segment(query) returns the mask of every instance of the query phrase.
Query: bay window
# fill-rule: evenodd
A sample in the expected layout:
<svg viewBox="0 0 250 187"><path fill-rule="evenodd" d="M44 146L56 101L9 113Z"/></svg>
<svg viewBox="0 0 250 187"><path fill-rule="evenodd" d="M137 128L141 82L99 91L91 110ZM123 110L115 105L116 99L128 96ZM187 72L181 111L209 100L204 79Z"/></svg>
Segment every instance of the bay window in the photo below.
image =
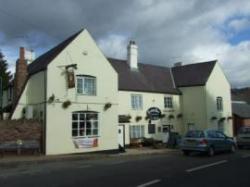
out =
<svg viewBox="0 0 250 187"><path fill-rule="evenodd" d="M97 112L93 112L85 111L87 112L82 111L72 112L72 137L85 137L98 136L99 131L98 118L98 114Z"/></svg>

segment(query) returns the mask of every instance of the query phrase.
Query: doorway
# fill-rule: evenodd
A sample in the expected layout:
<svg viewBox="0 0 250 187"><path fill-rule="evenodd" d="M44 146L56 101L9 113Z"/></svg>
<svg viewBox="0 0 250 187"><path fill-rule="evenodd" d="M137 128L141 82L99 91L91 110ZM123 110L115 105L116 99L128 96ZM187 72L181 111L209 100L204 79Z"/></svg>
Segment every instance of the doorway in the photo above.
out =
<svg viewBox="0 0 250 187"><path fill-rule="evenodd" d="M125 147L125 126L123 125L118 125L118 141L119 149L120 147L124 149Z"/></svg>
<svg viewBox="0 0 250 187"><path fill-rule="evenodd" d="M169 139L169 137L171 125L163 125L162 128L162 141L163 143L167 143Z"/></svg>

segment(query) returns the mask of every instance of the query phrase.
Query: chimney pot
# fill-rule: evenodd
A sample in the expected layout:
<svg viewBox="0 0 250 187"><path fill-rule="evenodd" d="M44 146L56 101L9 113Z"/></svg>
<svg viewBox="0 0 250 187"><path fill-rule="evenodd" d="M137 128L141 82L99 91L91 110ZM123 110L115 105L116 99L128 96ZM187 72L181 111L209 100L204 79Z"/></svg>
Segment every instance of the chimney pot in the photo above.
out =
<svg viewBox="0 0 250 187"><path fill-rule="evenodd" d="M127 50L127 62L129 65L131 70L137 70L138 68L138 46L137 46L135 41L131 40L128 45Z"/></svg>
<svg viewBox="0 0 250 187"><path fill-rule="evenodd" d="M177 67L182 66L182 62L176 62L175 64L174 62L174 67Z"/></svg>

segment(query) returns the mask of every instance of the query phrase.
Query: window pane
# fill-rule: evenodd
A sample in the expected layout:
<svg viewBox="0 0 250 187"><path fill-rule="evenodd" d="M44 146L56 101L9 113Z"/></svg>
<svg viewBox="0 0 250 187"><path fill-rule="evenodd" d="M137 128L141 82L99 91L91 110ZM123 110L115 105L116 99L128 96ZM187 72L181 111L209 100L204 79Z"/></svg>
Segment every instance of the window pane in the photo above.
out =
<svg viewBox="0 0 250 187"><path fill-rule="evenodd" d="M98 129L94 129L93 131L93 135L98 135Z"/></svg>
<svg viewBox="0 0 250 187"><path fill-rule="evenodd" d="M84 82L84 90L85 94L90 95L95 95L96 87L96 82L95 78L89 78L85 77Z"/></svg>
<svg viewBox="0 0 250 187"><path fill-rule="evenodd" d="M96 120L93 124L93 128L98 128L98 122Z"/></svg>
<svg viewBox="0 0 250 187"><path fill-rule="evenodd" d="M89 119L93 120L97 120L98 118L98 114L96 113L88 113L87 116L87 120L91 120Z"/></svg>
<svg viewBox="0 0 250 187"><path fill-rule="evenodd" d="M84 113L80 113L80 120L84 120L85 118L85 114Z"/></svg>
<svg viewBox="0 0 250 187"><path fill-rule="evenodd" d="M91 128L91 123L88 121L86 124L86 128Z"/></svg>
<svg viewBox="0 0 250 187"><path fill-rule="evenodd" d="M80 129L84 129L85 127L85 122L80 122Z"/></svg>
<svg viewBox="0 0 250 187"><path fill-rule="evenodd" d="M80 129L79 132L79 136L85 136L85 129Z"/></svg>
<svg viewBox="0 0 250 187"><path fill-rule="evenodd" d="M77 93L83 93L83 79L81 78L77 78Z"/></svg>
<svg viewBox="0 0 250 187"><path fill-rule="evenodd" d="M78 118L78 114L77 113L73 113L72 116L72 120L77 120Z"/></svg>
<svg viewBox="0 0 250 187"><path fill-rule="evenodd" d="M78 136L77 130L72 130L72 134L73 138L74 136Z"/></svg>
<svg viewBox="0 0 250 187"><path fill-rule="evenodd" d="M73 122L72 125L72 129L77 129L78 127L78 122Z"/></svg>
<svg viewBox="0 0 250 187"><path fill-rule="evenodd" d="M91 129L86 129L86 135L91 135Z"/></svg>

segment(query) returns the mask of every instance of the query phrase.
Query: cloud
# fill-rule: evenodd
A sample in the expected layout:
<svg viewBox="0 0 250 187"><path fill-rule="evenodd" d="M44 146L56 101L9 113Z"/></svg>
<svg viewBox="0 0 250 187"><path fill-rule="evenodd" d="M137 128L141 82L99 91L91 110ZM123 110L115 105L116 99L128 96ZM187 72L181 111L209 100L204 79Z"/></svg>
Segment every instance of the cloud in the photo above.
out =
<svg viewBox="0 0 250 187"><path fill-rule="evenodd" d="M120 58L124 59L126 56L126 50L125 46L126 46L128 42L127 43L127 38L121 35L119 35L111 34L104 38L97 41L99 46L104 52L108 57L119 58Z"/></svg>
<svg viewBox="0 0 250 187"><path fill-rule="evenodd" d="M24 1L14 0L0 0L0 26L1 24L0 32L5 37L0 36L0 49L7 51L9 59L14 59L17 55L17 48L21 45L29 46L35 49L39 54L81 28L84 27L88 29L106 55L125 59L127 43L130 39L136 40L139 47L140 62L171 66L176 62L181 61L185 63L192 63L202 61L211 60L217 58L222 65L229 79L234 87L239 86L250 86L250 78L246 72L245 67L248 63L249 55L249 40L241 40L235 44L231 43L230 38L237 37L237 33L249 28L250 6L250 0L206 0L202 1L198 0L135 0L129 0L125 1L119 0L93 0L89 1L73 0L75 1L61 0L53 1L53 5L49 0L37 1L39 0L28 0Z"/></svg>
<svg viewBox="0 0 250 187"><path fill-rule="evenodd" d="M228 26L234 30L234 31L239 32L246 29L250 27L250 19L246 18L241 18L243 19L235 19L230 22L229 22Z"/></svg>

